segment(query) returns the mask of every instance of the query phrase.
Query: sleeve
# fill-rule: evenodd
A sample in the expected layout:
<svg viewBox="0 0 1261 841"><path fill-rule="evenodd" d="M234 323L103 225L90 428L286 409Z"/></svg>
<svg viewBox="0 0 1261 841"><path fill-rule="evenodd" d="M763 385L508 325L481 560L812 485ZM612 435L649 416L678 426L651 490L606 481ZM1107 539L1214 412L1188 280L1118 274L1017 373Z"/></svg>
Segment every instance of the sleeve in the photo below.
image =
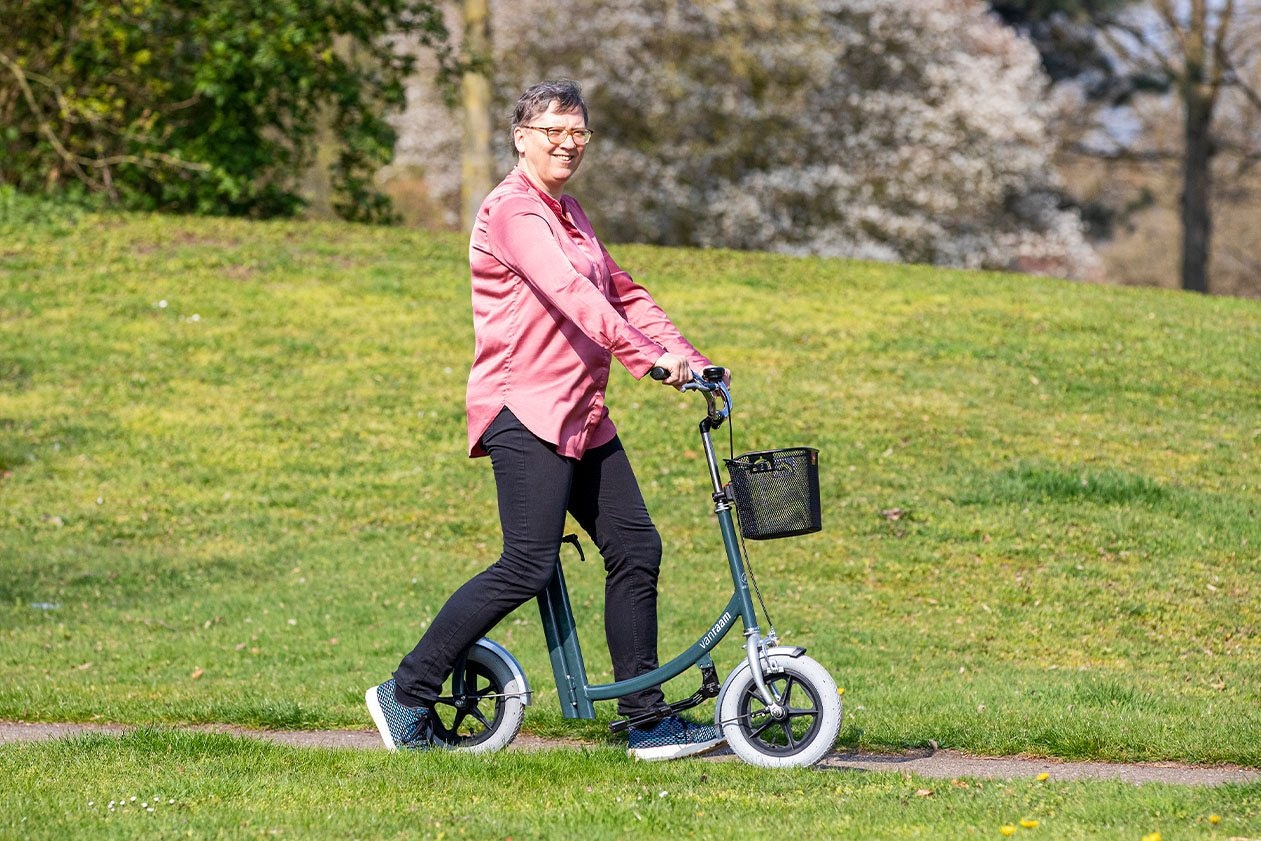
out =
<svg viewBox="0 0 1261 841"><path fill-rule="evenodd" d="M662 347L648 334L631 323L590 280L576 271L555 239L552 229L535 204L527 198L506 200L493 210L487 229L488 247L492 256L521 277L547 303L561 313L589 338L606 349L637 378L643 378L663 352Z"/></svg>
<svg viewBox="0 0 1261 841"><path fill-rule="evenodd" d="M628 273L621 269L601 243L601 249L608 269L611 275L617 299L614 303L624 312L627 320L653 339L667 351L687 358L694 370L700 371L712 364L709 359L699 352L681 333L651 296L646 288L634 281Z"/></svg>

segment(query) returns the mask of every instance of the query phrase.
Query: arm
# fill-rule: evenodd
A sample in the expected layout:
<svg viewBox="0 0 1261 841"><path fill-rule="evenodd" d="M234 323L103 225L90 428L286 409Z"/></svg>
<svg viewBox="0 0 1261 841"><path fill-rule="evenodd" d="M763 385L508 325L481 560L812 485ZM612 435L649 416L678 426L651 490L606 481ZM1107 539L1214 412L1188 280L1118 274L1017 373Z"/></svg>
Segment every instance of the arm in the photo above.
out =
<svg viewBox="0 0 1261 841"><path fill-rule="evenodd" d="M531 201L508 199L494 210L488 228L488 246L491 254L523 279L547 304L561 313L593 341L610 352L637 378L643 377L664 352L652 337L632 324L589 280L574 269L555 238L550 225Z"/></svg>
<svg viewBox="0 0 1261 841"><path fill-rule="evenodd" d="M647 289L633 280L629 274L619 267L601 243L601 249L612 278L616 297L616 303L625 313L628 320L672 354L684 357L693 369L699 371L713 363L698 351L681 333L651 296Z"/></svg>

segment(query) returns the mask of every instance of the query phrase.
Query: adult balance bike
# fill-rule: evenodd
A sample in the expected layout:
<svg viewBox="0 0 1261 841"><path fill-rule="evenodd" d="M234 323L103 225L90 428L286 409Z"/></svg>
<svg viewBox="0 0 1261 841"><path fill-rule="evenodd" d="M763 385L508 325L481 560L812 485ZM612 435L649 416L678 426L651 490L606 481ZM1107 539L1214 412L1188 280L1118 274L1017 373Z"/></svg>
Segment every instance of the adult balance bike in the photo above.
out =
<svg viewBox="0 0 1261 841"><path fill-rule="evenodd" d="M726 555L733 595L710 626L687 650L655 669L631 679L596 685L588 680L560 557L548 588L536 597L564 718L595 719L594 702L613 699L666 682L694 666L700 670L701 686L692 696L668 705L671 712L689 709L717 696L715 720L732 751L746 762L767 768L814 765L833 747L841 725L842 706L836 684L824 666L805 655L805 648L782 645L768 619L765 632L760 627L752 596L747 559L732 510L738 515L742 537L761 539L809 533L820 529L817 450L803 448L752 453L726 460L732 482L722 483L711 434L731 418L732 396L723 381L724 368L712 367L681 388L704 396L707 413L698 426L711 484L713 508ZM502 645L483 637L458 659L447 687L451 691L436 702L435 736L452 749L473 752L497 751L508 745L519 732L532 693L520 664ZM737 626L744 632L744 657L720 685L710 652ZM660 714L619 720L610 725L615 732L639 725L652 725ZM567 534L565 540L582 552L576 537ZM653 378L664 379L666 371L654 368Z"/></svg>

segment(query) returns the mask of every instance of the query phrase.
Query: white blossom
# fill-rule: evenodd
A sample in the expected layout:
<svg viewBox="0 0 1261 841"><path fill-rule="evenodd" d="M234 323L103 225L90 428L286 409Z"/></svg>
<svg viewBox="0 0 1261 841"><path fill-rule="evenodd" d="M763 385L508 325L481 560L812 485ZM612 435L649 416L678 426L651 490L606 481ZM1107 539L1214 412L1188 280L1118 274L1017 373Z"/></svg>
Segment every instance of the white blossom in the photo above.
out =
<svg viewBox="0 0 1261 841"><path fill-rule="evenodd" d="M715 246L980 268L1015 268L1076 277L1093 275L1099 268L1076 213L1062 208L1052 167L1047 84L1034 47L990 16L981 0L630 0L614 3L583 0L492 1L496 107L503 127L496 144L502 173L512 166L506 116L520 90L543 78L569 77L583 84L597 134L571 187L605 239L689 246ZM458 205L460 120L421 79L414 86L401 119L397 164L421 166L430 195L455 217Z"/></svg>

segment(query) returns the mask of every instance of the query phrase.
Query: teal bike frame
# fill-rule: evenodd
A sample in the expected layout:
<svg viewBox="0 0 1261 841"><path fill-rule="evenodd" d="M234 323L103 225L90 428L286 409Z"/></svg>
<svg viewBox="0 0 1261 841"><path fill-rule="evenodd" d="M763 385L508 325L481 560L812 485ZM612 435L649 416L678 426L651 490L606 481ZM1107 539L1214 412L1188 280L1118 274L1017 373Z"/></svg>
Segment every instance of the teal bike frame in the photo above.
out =
<svg viewBox="0 0 1261 841"><path fill-rule="evenodd" d="M537 599L564 718L594 719L595 713L593 702L613 699L664 683L695 665L700 667L706 679L701 695L693 696L692 703L681 702L674 707L681 710L717 693L710 651L739 623L746 637L746 653L759 690L767 704L779 708L774 697L767 691L763 680L765 651L776 643L773 628L765 638L759 628L733 517L733 502L721 480L711 435L730 415L731 395L721 380L722 369L706 369L705 377L683 386L683 390L701 392L708 403L708 413L699 426L713 490L714 509L724 545L734 591L722 613L692 646L660 667L630 679L604 684L589 684L561 562L558 556L555 574L545 591Z"/></svg>

